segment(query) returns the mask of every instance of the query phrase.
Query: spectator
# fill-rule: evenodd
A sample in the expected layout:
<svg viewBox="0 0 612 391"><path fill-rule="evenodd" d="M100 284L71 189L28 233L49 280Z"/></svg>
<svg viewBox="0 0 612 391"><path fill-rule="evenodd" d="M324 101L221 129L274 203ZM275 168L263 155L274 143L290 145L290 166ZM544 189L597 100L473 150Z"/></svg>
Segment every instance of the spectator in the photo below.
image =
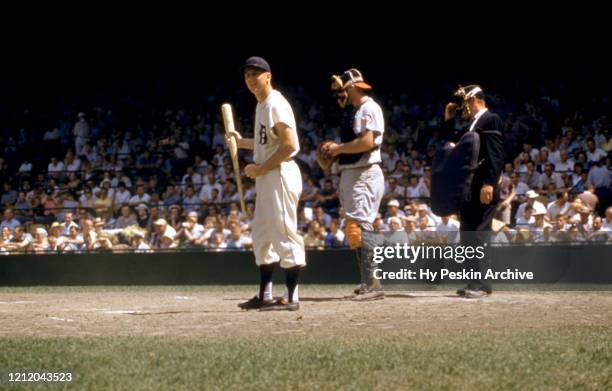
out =
<svg viewBox="0 0 612 391"><path fill-rule="evenodd" d="M136 206L142 203L146 205L150 202L151 198L150 194L145 193L144 186L143 184L137 184L136 187L136 194L130 198L129 202L130 206Z"/></svg>
<svg viewBox="0 0 612 391"><path fill-rule="evenodd" d="M73 128L73 133L75 140L75 151L79 154L82 150L84 145L88 142L90 134L90 128L88 123L85 118L85 113L81 112L78 115L78 119Z"/></svg>
<svg viewBox="0 0 612 391"><path fill-rule="evenodd" d="M450 243L454 244L459 243L459 235L460 223L455 219L450 217L454 216L441 216L441 222L436 225L436 232L438 232L440 237L443 238L442 243Z"/></svg>
<svg viewBox="0 0 612 391"><path fill-rule="evenodd" d="M37 227L34 232L34 238L31 244L31 250L37 253L41 253L50 250L50 246L47 237L48 235L46 230L41 227Z"/></svg>
<svg viewBox="0 0 612 391"><path fill-rule="evenodd" d="M14 232L17 227L21 227L21 223L14 217L13 209L8 208L4 210L3 217L4 217L1 223L0 222L0 227L4 227L4 226L8 227L11 232Z"/></svg>
<svg viewBox="0 0 612 391"><path fill-rule="evenodd" d="M337 219L333 219L330 225L330 229L327 233L324 239L324 244L326 248L343 247L347 247L348 243L345 239L345 235L340 228L340 223Z"/></svg>
<svg viewBox="0 0 612 391"><path fill-rule="evenodd" d="M136 217L128 205L125 205L120 208L120 217L116 220L115 226L117 229L121 229L125 228L129 226L139 224Z"/></svg>
<svg viewBox="0 0 612 391"><path fill-rule="evenodd" d="M612 205L605 210L605 219L602 223L602 229L609 232L612 232Z"/></svg>
<svg viewBox="0 0 612 391"><path fill-rule="evenodd" d="M338 193L336 189L335 189L331 180L325 180L323 188L319 191L319 195L318 202L325 212L325 213L335 215L337 214L339 203Z"/></svg>
<svg viewBox="0 0 612 391"><path fill-rule="evenodd" d="M224 233L219 232L214 232L210 240L209 239L209 243L208 247L212 249L223 249L227 248L227 244Z"/></svg>
<svg viewBox="0 0 612 391"><path fill-rule="evenodd" d="M387 218L392 217L401 217L405 216L405 213L399 209L400 204L398 200L394 199L391 199L387 204L387 211L386 216Z"/></svg>
<svg viewBox="0 0 612 391"><path fill-rule="evenodd" d="M56 157L51 157L51 161L48 166L48 173L54 177L57 177L61 175L65 170L64 162L58 161Z"/></svg>
<svg viewBox="0 0 612 391"><path fill-rule="evenodd" d="M597 216L593 218L591 232L589 233L588 240L595 242L604 242L608 241L609 237L609 232L603 229L602 228L602 221L601 217Z"/></svg>
<svg viewBox="0 0 612 391"><path fill-rule="evenodd" d="M535 208L536 208L538 204L540 206L545 209L544 205L536 199L540 196L533 190L529 190L526 194L527 199L524 203L520 205L515 216L517 220L524 217L524 211L526 206L529 205Z"/></svg>
<svg viewBox="0 0 612 391"><path fill-rule="evenodd" d="M0 203L1 203L3 207L13 206L17 199L17 193L16 191L12 189L12 186L10 182L5 182L3 186L4 187L4 191L1 197L0 198Z"/></svg>
<svg viewBox="0 0 612 391"><path fill-rule="evenodd" d="M252 239L248 236L244 234L241 229L239 224L235 223L233 224L229 223L230 232L231 232L227 240L227 248L236 249L241 249L248 248L252 246Z"/></svg>
<svg viewBox="0 0 612 391"><path fill-rule="evenodd" d="M21 226L17 226L14 230L11 238L8 243L6 243L4 247L9 251L15 251L24 252L33 241L32 235L24 231Z"/></svg>
<svg viewBox="0 0 612 391"><path fill-rule="evenodd" d="M184 212L191 212L193 211L198 212L200 208L200 202L199 198L195 193L195 189L193 185L187 185L184 196L182 202Z"/></svg>
<svg viewBox="0 0 612 391"><path fill-rule="evenodd" d="M188 213L186 221L182 223L180 228L176 234L175 239L182 240L184 244L194 246L198 244L198 240L204 235L204 227L198 223L198 217L197 212L192 211Z"/></svg>
<svg viewBox="0 0 612 391"><path fill-rule="evenodd" d="M547 215L550 221L554 221L558 215L565 215L569 212L570 206L568 200L568 196L567 192L557 192L556 195L557 199L554 201L548 204L547 209Z"/></svg>
<svg viewBox="0 0 612 391"><path fill-rule="evenodd" d="M323 229L327 229L331 224L332 219L330 215L326 213L321 205L317 205L314 209L314 220L318 221L320 225Z"/></svg>
<svg viewBox="0 0 612 391"><path fill-rule="evenodd" d="M136 218L138 226L144 229L149 229L150 227L150 221L149 217L148 208L145 204L139 204L136 208Z"/></svg>
<svg viewBox="0 0 612 391"><path fill-rule="evenodd" d="M135 230L131 239L131 248L135 250L136 253L147 253L152 252L151 248L145 241L145 233L139 230Z"/></svg>
<svg viewBox="0 0 612 391"><path fill-rule="evenodd" d="M587 150L586 155L588 163L598 163L607 156L606 152L600 148L596 148L595 142L593 138L587 138Z"/></svg>
<svg viewBox="0 0 612 391"><path fill-rule="evenodd" d="M308 230L304 237L304 244L305 248L310 249L324 249L325 243L324 238L324 234L325 230L320 224L318 220L312 220L308 225Z"/></svg>
<svg viewBox="0 0 612 391"><path fill-rule="evenodd" d="M168 211L167 221L169 226L173 228L177 231L181 229L182 225L181 216L181 207L178 205L171 205Z"/></svg>

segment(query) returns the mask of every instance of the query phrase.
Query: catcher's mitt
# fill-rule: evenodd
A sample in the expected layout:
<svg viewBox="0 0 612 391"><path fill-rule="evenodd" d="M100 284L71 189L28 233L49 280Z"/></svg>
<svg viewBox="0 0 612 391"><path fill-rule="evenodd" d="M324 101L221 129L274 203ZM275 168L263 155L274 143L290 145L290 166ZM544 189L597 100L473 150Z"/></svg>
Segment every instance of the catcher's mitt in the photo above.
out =
<svg viewBox="0 0 612 391"><path fill-rule="evenodd" d="M333 163L336 159L329 152L329 145L334 145L337 143L327 140L320 143L317 149L316 158L317 162L321 168L321 169L326 170L330 168Z"/></svg>

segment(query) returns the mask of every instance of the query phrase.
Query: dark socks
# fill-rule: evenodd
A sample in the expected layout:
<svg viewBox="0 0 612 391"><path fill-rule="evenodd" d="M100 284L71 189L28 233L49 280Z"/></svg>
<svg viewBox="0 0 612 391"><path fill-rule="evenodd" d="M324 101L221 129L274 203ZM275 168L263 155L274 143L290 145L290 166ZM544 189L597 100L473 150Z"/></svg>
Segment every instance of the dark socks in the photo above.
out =
<svg viewBox="0 0 612 391"><path fill-rule="evenodd" d="M269 265L264 265L260 266L260 285L259 296L260 300L264 300L264 294L266 287L272 280L273 272L276 264L271 264Z"/></svg>
<svg viewBox="0 0 612 391"><path fill-rule="evenodd" d="M296 286L297 286L299 277L300 267L296 266L291 268L285 269L286 273L286 284L288 291L288 296L289 302L293 302L293 298Z"/></svg>

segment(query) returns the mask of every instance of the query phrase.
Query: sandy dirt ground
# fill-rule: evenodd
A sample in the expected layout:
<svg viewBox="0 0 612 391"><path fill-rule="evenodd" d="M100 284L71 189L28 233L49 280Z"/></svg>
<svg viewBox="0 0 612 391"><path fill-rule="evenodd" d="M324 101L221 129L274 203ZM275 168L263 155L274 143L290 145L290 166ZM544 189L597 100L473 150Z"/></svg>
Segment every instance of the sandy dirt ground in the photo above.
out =
<svg viewBox="0 0 612 391"><path fill-rule="evenodd" d="M489 297L475 300L455 297L452 291L388 291L384 301L358 302L344 299L347 287L333 287L326 288L301 287L301 310L296 312L272 312L242 311L236 305L253 295L253 288L236 289L226 292L220 289L211 291L192 289L186 291L149 288L144 290L116 290L82 291L76 290L41 292L0 292L0 336L161 336L184 337L282 335L377 335L400 332L404 334L438 332L445 330L474 330L480 328L489 330L546 328L562 326L612 326L612 292L497 292Z"/></svg>

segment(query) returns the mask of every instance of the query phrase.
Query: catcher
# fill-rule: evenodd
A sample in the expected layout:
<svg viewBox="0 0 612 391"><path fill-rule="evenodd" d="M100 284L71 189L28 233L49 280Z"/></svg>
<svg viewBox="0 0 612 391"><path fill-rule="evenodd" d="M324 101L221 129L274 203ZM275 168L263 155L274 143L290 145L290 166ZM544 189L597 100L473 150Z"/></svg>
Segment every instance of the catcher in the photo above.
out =
<svg viewBox="0 0 612 391"><path fill-rule="evenodd" d="M356 249L361 279L361 283L354 296L354 300L369 300L384 299L384 294L380 282L373 276L377 266L372 260L374 247L380 244L382 238L373 232L372 224L376 218L384 192L384 176L380 167L381 159L380 146L383 140L384 124L382 109L367 93L373 88L364 81L361 72L354 68L346 71L340 76L332 75L332 88L340 108L345 109L349 104L353 107L350 125L342 128L340 144L330 141L325 141L320 144L317 151L317 162L325 171L337 160L340 176L339 191L340 201L346 213L345 234L351 248Z"/></svg>

